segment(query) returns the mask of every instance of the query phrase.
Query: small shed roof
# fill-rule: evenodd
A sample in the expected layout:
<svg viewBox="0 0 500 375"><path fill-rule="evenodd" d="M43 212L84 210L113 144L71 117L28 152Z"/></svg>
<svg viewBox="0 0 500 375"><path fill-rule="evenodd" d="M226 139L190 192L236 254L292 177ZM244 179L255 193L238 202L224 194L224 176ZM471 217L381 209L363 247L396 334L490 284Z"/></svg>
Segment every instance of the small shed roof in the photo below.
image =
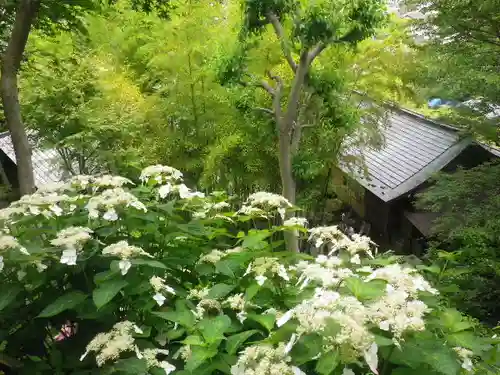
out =
<svg viewBox="0 0 500 375"><path fill-rule="evenodd" d="M461 153L468 146L473 142L470 138L460 139L457 129L436 123L412 112L398 109L392 109L389 115L388 124L382 131L384 140L383 146L379 149L367 146L361 149L349 150L350 154L361 156L366 166L366 174L360 171L352 172L347 165L340 165L341 169L350 174L363 186L384 201L388 202L412 190L427 180L433 174L443 168Z"/></svg>
<svg viewBox="0 0 500 375"><path fill-rule="evenodd" d="M61 181L63 177L63 171L60 165L60 157L56 150L51 149L42 150L32 146L32 160L34 173L35 185L38 187L42 186L48 183ZM13 162L17 164L13 145L9 132L0 133L0 148Z"/></svg>

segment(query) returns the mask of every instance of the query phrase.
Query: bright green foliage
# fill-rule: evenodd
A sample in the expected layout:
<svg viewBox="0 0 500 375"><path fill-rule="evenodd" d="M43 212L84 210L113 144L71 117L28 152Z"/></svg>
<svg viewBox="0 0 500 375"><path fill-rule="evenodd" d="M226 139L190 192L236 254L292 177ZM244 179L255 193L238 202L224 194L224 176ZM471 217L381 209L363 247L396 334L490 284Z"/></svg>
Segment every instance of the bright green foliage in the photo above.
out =
<svg viewBox="0 0 500 375"><path fill-rule="evenodd" d="M498 142L498 133L496 127L498 119L485 120L484 115L492 111L491 107L484 105L486 103L496 105L500 102L500 82L498 72L500 68L497 56L500 52L500 38L498 33L499 25L498 11L500 4L498 0L433 0L429 1L414 1L424 7L424 11L429 12L429 16L422 26L433 36L432 43L425 45L415 70L426 99L435 96L462 101L472 99L481 99L484 103L477 105L475 111L465 109L440 116L444 119L448 118L449 123L463 126L482 137L494 142Z"/></svg>
<svg viewBox="0 0 500 375"><path fill-rule="evenodd" d="M469 170L460 170L456 173L440 175L436 183L420 197L419 205L432 211L442 213L436 221L434 230L439 241L432 255L433 259L444 268L440 278L447 295L465 311L483 321L496 325L500 318L500 311L498 306L500 278L500 260L498 250L500 245L498 235L500 228L500 206L498 182L500 175L500 166L496 164L486 164ZM440 249L451 249L447 253Z"/></svg>
<svg viewBox="0 0 500 375"><path fill-rule="evenodd" d="M292 208L284 198L267 192L251 195L237 214L233 211L238 202L224 202L224 193L214 193L206 197L182 185L179 172L168 167L154 166L144 170L136 187L124 178L78 176L66 183L48 187L0 212L4 231L0 237L0 276L3 288L0 292L1 355L15 365L19 374L50 374L68 372L76 374L237 374L353 374L365 374L370 371L385 375L437 374L457 375L474 365L478 374L484 374L481 356L493 355L499 344L498 339L484 338L474 333L473 327L457 310L439 307L433 289L415 270L396 263L399 259L390 255L373 256L368 237L345 236L335 227L309 229L310 238L320 250L333 250L335 254L316 258L281 250L283 230L298 230L304 237L308 230L298 222L275 226L271 222L281 222L278 210Z"/></svg>

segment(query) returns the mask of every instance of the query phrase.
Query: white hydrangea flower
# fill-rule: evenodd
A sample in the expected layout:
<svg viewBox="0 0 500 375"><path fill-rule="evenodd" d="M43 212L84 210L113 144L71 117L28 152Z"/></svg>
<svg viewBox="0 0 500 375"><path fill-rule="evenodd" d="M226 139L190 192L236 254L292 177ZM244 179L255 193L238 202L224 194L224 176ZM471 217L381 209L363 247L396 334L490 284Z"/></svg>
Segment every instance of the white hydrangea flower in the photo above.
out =
<svg viewBox="0 0 500 375"><path fill-rule="evenodd" d="M173 182L182 180L183 174L178 170L172 167L160 165L153 165L143 169L140 176L140 180L144 182L153 181L156 183L160 184L163 182Z"/></svg>
<svg viewBox="0 0 500 375"><path fill-rule="evenodd" d="M214 249L208 254L201 256L198 262L201 263L210 263L214 264L221 260L226 254L222 251L217 249Z"/></svg>
<svg viewBox="0 0 500 375"><path fill-rule="evenodd" d="M127 241L121 241L105 247L102 251L102 255L107 255L119 257L121 260L119 263L119 267L121 271L122 275L124 275L128 272L131 267L132 263L130 261L131 258L137 257L142 255L153 258L152 256L139 247L129 245Z"/></svg>
<svg viewBox="0 0 500 375"><path fill-rule="evenodd" d="M123 259L121 260L120 260L118 265L122 275L126 275L131 267L132 265L132 263L127 259Z"/></svg>
<svg viewBox="0 0 500 375"><path fill-rule="evenodd" d="M107 175L102 175L104 176L94 177L92 180L92 184L97 187L115 188L119 188L125 185L134 185L132 181L124 177L119 176Z"/></svg>
<svg viewBox="0 0 500 375"><path fill-rule="evenodd" d="M30 253L22 246L19 243L15 238L9 235L6 235L0 234L0 251L4 251L9 249L13 249L17 250L23 254L26 255L30 255Z"/></svg>
<svg viewBox="0 0 500 375"><path fill-rule="evenodd" d="M0 272L3 270L4 266L4 260L3 256L0 256Z"/></svg>
<svg viewBox="0 0 500 375"><path fill-rule="evenodd" d="M205 198L205 194L200 192L197 192L193 191L183 184L181 184L174 187L174 190L178 192L180 198L183 199L204 198Z"/></svg>
<svg viewBox="0 0 500 375"><path fill-rule="evenodd" d="M242 325L244 322L247 318L247 313L245 311L241 311L236 314L238 320Z"/></svg>
<svg viewBox="0 0 500 375"><path fill-rule="evenodd" d="M116 212L116 207L131 207L142 211L147 212L145 205L137 199L134 195L129 192L127 192L121 188L106 189L99 195L90 198L86 206L90 218L98 218L101 212L105 212L103 216L104 220L115 221L119 219L118 215Z"/></svg>
<svg viewBox="0 0 500 375"><path fill-rule="evenodd" d="M73 248L74 249L69 249L63 250L62 254L60 258L60 263L63 264L69 265L71 266L76 265L77 255L77 250Z"/></svg>
<svg viewBox="0 0 500 375"><path fill-rule="evenodd" d="M253 207L266 208L289 208L293 206L287 199L280 195L266 192L256 192L258 193L251 194L247 200L245 204Z"/></svg>
<svg viewBox="0 0 500 375"><path fill-rule="evenodd" d="M153 297L153 299L157 302L159 306L162 306L167 298L160 292L166 292L174 295L176 294L175 290L171 287L165 284L165 280L157 276L154 276L150 278L150 283L156 293Z"/></svg>
<svg viewBox="0 0 500 375"><path fill-rule="evenodd" d="M135 350L135 343L132 334L133 332L137 332L137 327L133 322L128 321L118 323L113 326L112 330L106 333L100 333L94 337L87 346L84 354L80 358L81 362L90 352L95 352L97 365L100 367L104 365L107 361L116 361L122 352L133 351Z"/></svg>
<svg viewBox="0 0 500 375"><path fill-rule="evenodd" d="M34 263L38 272L41 273L45 271L48 267L48 266L44 264L40 261L35 261Z"/></svg>
<svg viewBox="0 0 500 375"><path fill-rule="evenodd" d="M378 348L377 343L373 342L369 349L364 352L364 356L365 360L372 372L373 372L378 375L378 369L377 371L378 363L378 357L377 352L378 354Z"/></svg>
<svg viewBox="0 0 500 375"><path fill-rule="evenodd" d="M258 285L261 286L264 284L267 279L267 277L262 275L258 275L255 277L255 281L256 280Z"/></svg>
<svg viewBox="0 0 500 375"><path fill-rule="evenodd" d="M248 347L243 351L241 352L237 362L231 369L231 375L255 375L259 374L280 375L290 375L301 374L297 372L297 368L290 365L291 359L285 351L285 346L281 343L276 349L270 345L262 344Z"/></svg>
<svg viewBox="0 0 500 375"><path fill-rule="evenodd" d="M160 197L160 198L164 199L165 198L169 195L172 190L172 185L169 183L167 183L159 188L158 193Z"/></svg>
<svg viewBox="0 0 500 375"><path fill-rule="evenodd" d="M354 371L346 367L343 370L342 375L355 375Z"/></svg>
<svg viewBox="0 0 500 375"><path fill-rule="evenodd" d="M243 294L241 293L228 297L225 302L232 308L230 309L242 311L245 309L246 301Z"/></svg>
<svg viewBox="0 0 500 375"><path fill-rule="evenodd" d="M284 221L283 226L288 227L298 227L296 226L303 227L307 227L308 222L306 218L296 217L292 217Z"/></svg>
<svg viewBox="0 0 500 375"><path fill-rule="evenodd" d="M153 298L157 303L159 306L163 306L164 303L166 299L166 297L159 293L156 293L153 297Z"/></svg>
<svg viewBox="0 0 500 375"><path fill-rule="evenodd" d="M473 362L472 363L473 352L469 350L462 347L453 347L454 350L458 355L462 361L461 367L467 371L471 373L474 369Z"/></svg>

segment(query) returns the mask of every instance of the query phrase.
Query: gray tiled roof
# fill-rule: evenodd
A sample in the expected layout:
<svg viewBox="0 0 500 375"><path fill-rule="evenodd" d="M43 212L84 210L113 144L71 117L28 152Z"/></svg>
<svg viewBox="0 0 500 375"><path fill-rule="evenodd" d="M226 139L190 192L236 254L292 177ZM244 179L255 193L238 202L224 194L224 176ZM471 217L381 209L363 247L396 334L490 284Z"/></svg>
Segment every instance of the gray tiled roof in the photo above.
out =
<svg viewBox="0 0 500 375"><path fill-rule="evenodd" d="M44 150L33 147L33 143L31 141L32 147L32 160L34 172L35 184L38 187L42 186L48 183L60 181L63 176L63 172L60 166L61 164L60 157L56 150L52 149L48 149ZM0 148L12 161L16 163L16 159L12 142L9 132L0 133Z"/></svg>
<svg viewBox="0 0 500 375"><path fill-rule="evenodd" d="M424 182L434 173L442 169L468 146L473 142L469 139L460 139L456 129L432 122L420 116L407 111L395 110L390 113L388 126L382 129L384 142L380 150L370 147L354 150L349 150L350 154L361 156L364 161L366 168L365 173L359 172L352 173L345 165L340 167L346 172L350 173L359 183L386 202L396 198L412 190Z"/></svg>

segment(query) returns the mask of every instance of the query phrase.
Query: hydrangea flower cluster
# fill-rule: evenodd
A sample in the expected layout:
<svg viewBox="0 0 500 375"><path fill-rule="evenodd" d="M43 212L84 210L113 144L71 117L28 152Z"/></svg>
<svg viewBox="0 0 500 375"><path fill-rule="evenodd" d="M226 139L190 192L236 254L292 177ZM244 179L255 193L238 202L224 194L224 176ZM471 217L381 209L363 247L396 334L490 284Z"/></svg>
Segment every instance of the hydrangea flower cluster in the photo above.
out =
<svg viewBox="0 0 500 375"><path fill-rule="evenodd" d="M291 357L286 353L284 344L281 344L276 348L270 345L257 345L246 348L240 355L236 364L231 369L231 375L260 375L264 374L273 375L306 375L298 368L290 365Z"/></svg>
<svg viewBox="0 0 500 375"><path fill-rule="evenodd" d="M169 293L175 295L175 290L171 287L165 284L165 280L157 276L153 276L150 280L150 283L156 293L153 297L153 298L157 303L159 306L163 306L164 302L165 302L166 298L162 293L163 292Z"/></svg>
<svg viewBox="0 0 500 375"><path fill-rule="evenodd" d="M27 249L20 245L18 241L13 237L9 235L5 235L0 233L0 252L2 252L9 249L15 249L25 255L30 255L30 254L27 250ZM4 260L3 256L0 255L0 272L3 270L4 266Z"/></svg>
<svg viewBox="0 0 500 375"><path fill-rule="evenodd" d="M244 249L240 247L235 248L223 251L216 249L213 250L209 253L203 256L199 259L199 263L210 263L214 264L216 263L226 256L240 252Z"/></svg>
<svg viewBox="0 0 500 375"><path fill-rule="evenodd" d="M158 184L174 182L182 180L183 174L178 170L172 167L160 165L156 165L147 167L141 172L140 179L142 182L149 183Z"/></svg>
<svg viewBox="0 0 500 375"><path fill-rule="evenodd" d="M167 375L175 371L176 367L166 361L161 361L157 359L158 354L167 355L169 350L151 348L140 351L134 340L133 333L142 334L143 332L137 325L129 321L123 321L114 325L111 331L97 334L86 347L85 353L79 358L82 362L90 352L96 353L96 363L101 368L107 361L116 361L122 352L135 352L137 358L145 360L148 369L154 367L162 368Z"/></svg>
<svg viewBox="0 0 500 375"><path fill-rule="evenodd" d="M132 335L133 332L141 334L142 330L133 323L129 321L124 321L118 323L113 326L112 330L106 333L100 333L94 337L86 347L86 351L80 358L81 362L90 352L95 352L97 365L100 367L108 361L113 361L117 360L122 352L132 351L136 350L135 341Z"/></svg>
<svg viewBox="0 0 500 375"><path fill-rule="evenodd" d="M142 248L130 245L129 245L127 241L120 241L106 247L102 250L102 255L108 255L115 256L120 258L119 267L121 271L122 275L126 275L132 264L130 261L131 258L137 257L143 255L143 256L152 257L149 253L145 252Z"/></svg>
<svg viewBox="0 0 500 375"><path fill-rule="evenodd" d="M119 218L116 208L121 207L132 207L143 212L147 212L146 206L138 200L136 196L120 188L112 188L104 191L99 195L90 198L86 207L89 213L89 217L95 219L99 218L102 213L102 219L109 221L117 221Z"/></svg>
<svg viewBox="0 0 500 375"><path fill-rule="evenodd" d="M291 217L283 222L283 226L288 227L307 227L308 222L306 218L296 217Z"/></svg>
<svg viewBox="0 0 500 375"><path fill-rule="evenodd" d="M86 242L91 239L92 230L86 227L69 227L62 230L58 233L56 238L50 241L52 245L64 248L62 255L60 259L60 263L70 265L76 265L77 254L83 247Z"/></svg>
<svg viewBox="0 0 500 375"><path fill-rule="evenodd" d="M348 253L354 258L358 253L363 252L367 254L368 256L373 257L371 247L373 243L369 237L356 234L354 234L350 237L346 235L336 226L330 226L328 227L317 227L309 230L310 235L309 237L309 241L314 242L316 248L319 250L326 246L328 254L329 255L336 253L341 249L347 250ZM357 257L356 256L354 264L359 257Z"/></svg>
<svg viewBox="0 0 500 375"><path fill-rule="evenodd" d="M277 258L262 257L256 259L251 263L249 264L245 273L245 276L253 273L258 284L262 286L269 277L279 276L281 278L286 281L289 281L290 279L285 266L281 264Z"/></svg>
<svg viewBox="0 0 500 375"><path fill-rule="evenodd" d="M292 205L287 199L280 195L266 192L258 192L249 196L249 197L243 206L238 212L242 214L256 216L263 215L268 212L276 209L283 219L285 216L286 210L292 207Z"/></svg>

